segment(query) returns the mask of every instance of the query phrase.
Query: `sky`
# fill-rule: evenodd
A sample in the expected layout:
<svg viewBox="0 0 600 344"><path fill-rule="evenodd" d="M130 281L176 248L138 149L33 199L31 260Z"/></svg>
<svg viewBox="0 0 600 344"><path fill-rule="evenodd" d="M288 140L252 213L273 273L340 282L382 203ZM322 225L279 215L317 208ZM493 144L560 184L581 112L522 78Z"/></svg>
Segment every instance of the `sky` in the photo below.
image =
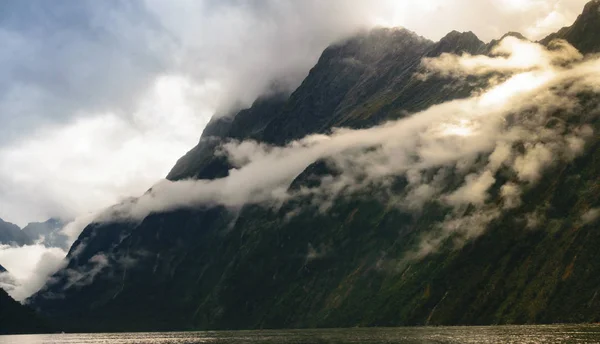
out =
<svg viewBox="0 0 600 344"><path fill-rule="evenodd" d="M452 30L472 31L486 42L510 31L518 31L532 39L538 39L573 22L587 0L329 0L281 1L277 0L133 1L0 1L0 62L3 67L0 71L0 218L23 226L30 221L43 221L51 217L70 219L86 217L127 197L141 194L166 175L177 159L196 144L205 125L213 115L251 104L256 97L272 91L274 86L290 90L298 86L326 46L362 30L377 26L403 26L435 41ZM15 266L23 280L39 269L38 262L45 252L39 251L28 265L16 262L22 253L4 252L5 267Z"/></svg>

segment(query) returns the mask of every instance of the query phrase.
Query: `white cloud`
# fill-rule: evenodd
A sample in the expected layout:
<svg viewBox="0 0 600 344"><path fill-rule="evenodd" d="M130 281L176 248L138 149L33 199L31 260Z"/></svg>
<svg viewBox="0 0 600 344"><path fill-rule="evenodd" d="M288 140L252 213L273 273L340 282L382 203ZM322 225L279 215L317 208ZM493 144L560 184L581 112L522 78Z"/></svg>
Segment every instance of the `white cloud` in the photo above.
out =
<svg viewBox="0 0 600 344"><path fill-rule="evenodd" d="M531 39L540 39L546 35L572 23L581 11L588 0L445 0L399 1L388 0L389 7L385 14L380 14L380 22L383 24L404 26L437 40L451 30L466 31L474 31L478 36L487 41L498 38L510 31L523 33Z"/></svg>
<svg viewBox="0 0 600 344"><path fill-rule="evenodd" d="M66 263L65 257L66 252L58 248L47 248L42 245L30 245L21 247L0 246L0 264L6 268L15 281L15 286L7 291L12 297L19 301L23 300L41 288L49 277Z"/></svg>
<svg viewBox="0 0 600 344"><path fill-rule="evenodd" d="M581 223L585 225L585 224L589 224L593 223L599 219L600 219L600 208L592 208L585 212L581 217Z"/></svg>
<svg viewBox="0 0 600 344"><path fill-rule="evenodd" d="M63 287L66 289L74 287L79 288L91 284L99 273L110 265L109 259L106 255L102 254L97 254L89 259L88 264L92 265L89 267L88 265L84 271L69 269L64 270L64 272L68 278L68 283Z"/></svg>
<svg viewBox="0 0 600 344"><path fill-rule="evenodd" d="M503 207L506 209L510 209L518 207L521 205L521 198L520 200L521 193L521 189L517 184L509 182L502 186L500 194L503 200Z"/></svg>
<svg viewBox="0 0 600 344"><path fill-rule="evenodd" d="M513 76L482 93L467 99L457 100L437 105L419 113L372 128L359 130L337 129L330 135L312 135L283 147L275 147L251 141L227 143L223 149L236 165L227 178L212 180L170 182L164 181L154 186L150 192L116 206L104 213L102 220L118 218L141 219L153 212L202 204L220 204L237 207L247 203L280 202L292 196L286 192L290 182L309 165L320 159L330 159L342 173L341 177L332 179L322 185L326 195L337 195L341 192L350 192L387 177L409 173L409 181L416 182L409 196L417 199L424 195L436 195L436 188L418 187L418 171L452 165L459 173L467 173L473 167L473 158L479 154L491 154L491 159L484 169L465 178L465 184L455 192L441 197L451 204L473 203L480 206L485 203L487 191L495 181L493 173L503 164L515 171L521 181L536 183L545 169L558 161L572 159L574 138L585 140L591 129L577 126L549 128L544 127L556 109L572 110L574 97L581 89L596 85L598 70L593 71L590 66L600 64L598 60L588 61L568 67L562 67L562 57L569 47L556 51L558 59L533 42L503 45L517 50L538 51L539 63L531 62L530 67L540 70L520 72L522 66L509 64L511 68L477 57L485 66L498 66L500 72L506 72ZM556 86L565 80L570 80L572 87L564 91L556 91ZM522 75L527 75L528 85L512 88L506 86L523 81ZM324 192L320 189L311 190L301 189L300 194ZM508 186L506 196L512 198L515 194ZM513 57L497 57L503 63ZM472 70L471 65L467 65L464 72ZM519 152L517 145L524 147L524 152ZM494 101L488 101L493 94Z"/></svg>
<svg viewBox="0 0 600 344"><path fill-rule="evenodd" d="M488 197L487 191L494 184L495 180L493 174L489 171L485 171L480 174L471 174L466 176L464 185L457 190L445 197L445 201L449 204L455 206L472 204L479 205L483 205Z"/></svg>
<svg viewBox="0 0 600 344"><path fill-rule="evenodd" d="M520 179L524 181L534 182L538 181L544 168L553 163L555 157L550 149L541 143L536 143L534 144L530 144L526 149L526 153L523 155L516 158L514 165L516 171Z"/></svg>
<svg viewBox="0 0 600 344"><path fill-rule="evenodd" d="M36 136L22 141L11 147L0 148L0 179L4 180L0 188L0 208L3 216L9 216L21 225L35 219L45 219L55 216L70 218L96 211L115 203L124 197L145 191L152 183L166 175L177 159L197 142L198 134L210 119L211 98L215 88L210 85L196 85L184 77L174 76L165 76L158 79L151 90L142 98L130 120L115 113L105 113L83 117L65 126L40 130Z"/></svg>

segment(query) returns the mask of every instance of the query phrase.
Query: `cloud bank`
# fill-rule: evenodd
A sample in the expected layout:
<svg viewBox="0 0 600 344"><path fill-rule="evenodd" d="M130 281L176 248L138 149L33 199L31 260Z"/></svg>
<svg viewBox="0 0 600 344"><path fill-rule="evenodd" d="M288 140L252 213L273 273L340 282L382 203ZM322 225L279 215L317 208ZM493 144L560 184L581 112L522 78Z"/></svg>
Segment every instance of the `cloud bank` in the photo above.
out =
<svg viewBox="0 0 600 344"><path fill-rule="evenodd" d="M0 246L0 261L8 272L0 275L0 285L4 285L5 289L12 297L18 301L22 301L32 294L40 289L51 275L64 266L66 262L65 257L67 253L61 249L57 248L47 248L39 244L20 247Z"/></svg>
<svg viewBox="0 0 600 344"><path fill-rule="evenodd" d="M540 45L508 37L499 44L498 51L508 56L488 57L467 55L460 57L446 55L423 63L430 73L446 75L464 75L494 72L502 75L503 82L494 77L488 89L469 98L444 103L399 120L363 130L336 129L329 135L311 135L282 147L270 146L253 141L231 142L223 146L223 152L235 166L226 178L211 180L162 181L140 198L131 199L109 209L99 217L98 221L139 221L149 214L182 207L218 204L236 208L249 203L277 204L299 195L325 196L330 198L354 192L375 183L383 183L389 178L405 174L408 181L405 207L414 209L431 200L437 200L456 209L458 215L469 205L492 210L486 203L489 189L497 182L495 175L502 168L511 169L517 179L501 186L505 209L519 206L521 188L536 184L547 168L559 163L568 162L583 153L586 141L595 135L593 129L586 124L568 124L553 115L560 110L568 116L577 114L579 92L600 92L600 59L585 60L577 51L565 42L556 42L550 51ZM290 183L311 163L325 159L331 161L340 172L339 176L325 178L318 187L288 191ZM449 173L463 177L462 186L455 190L446 191ZM474 228L478 227L448 223L448 232L455 232L459 228ZM525 67L522 62L524 55L530 57ZM433 169L439 171L432 177L428 176ZM483 214L484 218L493 219L492 214ZM455 221L478 221L473 218ZM471 237L477 233L463 233ZM456 63L445 63L452 58Z"/></svg>

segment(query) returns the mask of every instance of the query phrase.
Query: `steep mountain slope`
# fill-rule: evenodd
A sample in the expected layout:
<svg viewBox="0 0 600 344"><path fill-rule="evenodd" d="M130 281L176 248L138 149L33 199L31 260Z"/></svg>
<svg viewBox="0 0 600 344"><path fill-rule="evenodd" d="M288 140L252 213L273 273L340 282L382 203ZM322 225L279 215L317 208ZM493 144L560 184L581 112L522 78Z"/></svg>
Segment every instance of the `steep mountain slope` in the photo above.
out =
<svg viewBox="0 0 600 344"><path fill-rule="evenodd" d="M21 230L34 242L40 242L47 247L57 247L65 249L68 249L68 237L60 232L65 224L61 221L57 219L50 219L44 222L36 222L30 223Z"/></svg>
<svg viewBox="0 0 600 344"><path fill-rule="evenodd" d="M217 116L205 129L199 145L179 160L167 177L172 181L191 177L205 179L226 176L230 166L224 159L215 159L215 150L221 142L220 138L251 139L269 143L282 144L312 133L325 133L335 126L354 127L368 127L385 119L399 117L405 113L421 110L432 104L451 99L467 96L472 88L454 80L447 80L448 86L446 90L432 90L431 86L436 84L436 80L422 81L414 77L423 56L438 56L445 52L465 52L476 53L486 46L471 33L453 32L436 44L404 29L377 29L332 46L325 50L318 62L298 89L290 97L280 94L257 100L250 109L240 111L233 119L229 116Z"/></svg>
<svg viewBox="0 0 600 344"><path fill-rule="evenodd" d="M600 32L600 0L593 0L586 5L583 12L578 18L574 25L562 29L556 33L548 36L541 41L545 44L549 43L551 40L559 38L567 40L580 51L583 53L596 53L600 52L600 40L594 35L588 34L592 32Z"/></svg>
<svg viewBox="0 0 600 344"><path fill-rule="evenodd" d="M20 304L11 298L4 290L0 288L0 335L6 334L37 333L47 333L50 329L33 311L27 307Z"/></svg>
<svg viewBox="0 0 600 344"><path fill-rule="evenodd" d="M20 246L33 244L33 242L17 225L4 221L0 218L0 245Z"/></svg>
<svg viewBox="0 0 600 344"><path fill-rule="evenodd" d="M457 244L451 236L439 241L439 249L417 259L404 259L453 214L438 202L426 202L412 212L398 205L410 197L410 177L398 176L385 185L374 185L338 199L324 210L307 196L288 200L279 207L248 205L239 209L208 206L151 214L139 222L96 223L87 227L69 252L69 265L29 301L32 305L74 330L227 329L281 327L387 326L413 324L473 324L600 321L600 299L596 298L600 267L592 258L600 239L594 212L600 207L598 135L590 137L584 156L554 166L536 183L523 189L522 204L492 216L487 211L505 207L503 183L519 178L509 168L498 168L485 208L463 207L461 219L471 220L454 226L464 227L466 239ZM219 145L232 139L250 139L281 145L312 133L326 133L336 126L364 128L455 99L466 98L486 84L487 78L434 76L423 78L419 74L422 59L448 53L489 53L498 42L485 45L471 33L451 33L436 44L405 30L374 30L328 48L302 84L290 97L279 95L261 99L232 118L227 116L214 119L205 131L199 145L180 160L168 176L172 180L191 178L211 179L227 176L232 164L218 153ZM597 94L581 91L579 107L559 111L549 120L533 127L538 131L586 124L600 131ZM295 179L289 190L300 190L320 181L318 177L336 174L336 166L328 161L316 161ZM463 180L458 168L429 170L420 177L432 185L442 180L446 191L458 191ZM492 218L483 233L469 237L479 216ZM472 169L489 163L489 154L473 158ZM583 31L572 40L582 42L597 32ZM507 120L528 121L539 109L527 109L532 115ZM527 142L516 142L517 148L528 151Z"/></svg>

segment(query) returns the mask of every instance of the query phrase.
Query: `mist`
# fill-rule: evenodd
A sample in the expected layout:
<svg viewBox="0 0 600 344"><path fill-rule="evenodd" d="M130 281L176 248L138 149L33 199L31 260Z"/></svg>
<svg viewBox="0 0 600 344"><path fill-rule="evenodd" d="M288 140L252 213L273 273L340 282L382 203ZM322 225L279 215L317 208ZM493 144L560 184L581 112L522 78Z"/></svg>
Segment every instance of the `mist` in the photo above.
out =
<svg viewBox="0 0 600 344"><path fill-rule="evenodd" d="M266 145L255 141L230 142L222 146L222 151L235 166L225 178L210 180L161 181L145 194L112 207L100 215L95 221L139 221L152 213L203 205L221 205L238 208L246 204L278 205L295 197L312 196L320 202L333 201L375 184L385 186L385 182L391 178L404 175L409 182L402 206L413 211L426 202L436 201L455 209L455 214L439 225L443 232L431 238L426 237L414 257L422 257L434 251L445 238L456 235L466 240L482 235L489 222L500 216L502 210L495 204L487 204L489 190L496 181L496 173L503 167L515 172L516 178L500 187L504 210L520 206L522 191L538 182L547 169L557 164L568 163L584 152L587 141L594 137L594 130L589 125L564 123L551 127L546 125L558 110L572 115L579 107L577 95L582 92L600 92L600 58L585 58L565 41L554 42L549 50L541 45L507 36L495 49L492 57L443 55L439 58L423 60L423 72L413 77L422 78L432 74L459 77L497 73L489 82L489 88L470 97L433 106L424 111L368 129L357 130L338 128L328 135L311 135L282 147ZM324 178L318 187L289 191L289 187L293 180L312 163L324 159L330 161L340 174ZM448 169L463 178L462 186L450 192L444 191L447 181L442 173ZM465 206L476 206L477 215L463 216ZM431 180L425 177L433 169L442 171ZM483 163L477 161L479 156L484 156Z"/></svg>
<svg viewBox="0 0 600 344"><path fill-rule="evenodd" d="M18 301L22 301L42 287L50 276L66 264L65 256L68 253L58 248L48 248L42 245L37 244L20 247L13 247L0 245L0 261L7 270L7 272L0 274L0 283L13 298Z"/></svg>

